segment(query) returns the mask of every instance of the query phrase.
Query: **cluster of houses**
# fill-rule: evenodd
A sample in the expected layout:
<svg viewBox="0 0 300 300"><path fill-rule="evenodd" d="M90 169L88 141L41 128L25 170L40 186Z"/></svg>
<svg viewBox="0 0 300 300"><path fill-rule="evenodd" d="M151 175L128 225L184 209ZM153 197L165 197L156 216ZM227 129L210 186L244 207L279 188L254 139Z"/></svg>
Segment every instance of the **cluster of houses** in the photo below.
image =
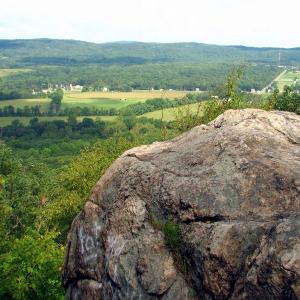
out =
<svg viewBox="0 0 300 300"><path fill-rule="evenodd" d="M49 84L48 87L41 90L42 93L47 94L52 92L58 89L62 89L64 91L78 92L82 92L84 88L82 85L78 85L68 84L67 85L63 84ZM103 87L99 90L103 92L108 92L110 91L108 87ZM199 92L202 90L199 88L195 88L194 91ZM32 93L34 95L39 93L35 90L33 90ZM151 91L155 91L154 87L149 90ZM173 89L168 89L168 91L173 91ZM164 89L160 89L160 91L165 91Z"/></svg>
<svg viewBox="0 0 300 300"><path fill-rule="evenodd" d="M56 85L49 84L47 89L42 89L43 94L44 93L48 93L58 89L62 89L64 91L76 91L81 92L83 90L83 86L79 85L67 84L68 85L60 84L54 84Z"/></svg>
<svg viewBox="0 0 300 300"><path fill-rule="evenodd" d="M77 92L82 92L84 87L82 85L64 84L49 84L47 88L42 89L41 92L46 94L49 93L50 93L58 89L61 89L66 92L66 91ZM109 90L107 87L103 87L101 90L104 92L108 92ZM38 93L36 90L33 90L32 93L34 95Z"/></svg>

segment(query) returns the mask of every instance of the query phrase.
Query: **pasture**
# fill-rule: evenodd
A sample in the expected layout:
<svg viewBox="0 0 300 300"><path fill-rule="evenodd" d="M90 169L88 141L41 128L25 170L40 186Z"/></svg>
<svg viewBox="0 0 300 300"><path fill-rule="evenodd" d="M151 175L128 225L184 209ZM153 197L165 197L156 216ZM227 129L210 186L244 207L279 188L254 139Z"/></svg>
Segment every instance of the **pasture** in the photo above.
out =
<svg viewBox="0 0 300 300"><path fill-rule="evenodd" d="M187 92L177 91L167 91L163 92L159 91L135 91L133 92L73 92L69 92L65 93L62 102L62 109L67 108L78 107L101 108L110 109L112 108L119 109L134 103L147 101L147 99L162 98L166 98L170 99L181 98L185 96ZM15 107L19 107L32 106L39 105L42 112L47 112L49 109L49 105L51 100L46 98L39 99L28 99L8 100L0 101L0 108L11 105Z"/></svg>
<svg viewBox="0 0 300 300"><path fill-rule="evenodd" d="M184 110L188 107L184 106L181 106L173 108L168 108L163 110L163 121L171 121L175 120L176 116L177 113L178 115L179 110ZM162 110L158 110L152 112L146 113L140 116L140 117L144 117L156 119L161 119L162 117ZM189 105L189 108L191 112L196 114L198 110L199 104L200 104L200 114L201 112L201 108L203 105L203 103L195 103Z"/></svg>
<svg viewBox="0 0 300 300"><path fill-rule="evenodd" d="M67 108L78 107L101 108L110 109L112 108L119 109L134 103L147 101L147 99L162 98L166 98L170 99L181 98L185 96L187 92L177 91L135 91L133 92L69 92L65 93L62 102L62 109ZM8 100L0 101L0 108L11 105L16 108L18 107L22 108L26 106L40 106L40 110L43 112L48 112L51 99L46 98L39 98L37 99L26 99ZM18 119L25 125L27 125L32 117L19 117L0 117L0 126L7 126L14 120ZM174 120L176 108L164 109L164 120L167 121ZM66 120L68 117L60 116L43 116L38 118L42 121L59 120ZM161 119L161 111L153 111L142 116L157 119ZM98 118L105 121L110 121L116 118L118 116L91 116L94 120ZM85 117L79 117L76 119L80 120ZM190 108L196 107L193 103Z"/></svg>
<svg viewBox="0 0 300 300"><path fill-rule="evenodd" d="M279 78L274 82L276 83L279 90L281 92L283 91L285 86L293 86L297 80L297 82L300 82L300 73L298 73L294 71L288 71L285 73Z"/></svg>
<svg viewBox="0 0 300 300"><path fill-rule="evenodd" d="M42 112L44 112L48 111L50 102L50 99L42 98L40 99L24 99L8 100L4 100L0 101L0 108L2 108L10 105L15 107L16 108L20 107L21 108L25 107L26 106L36 106L36 105L40 106Z"/></svg>

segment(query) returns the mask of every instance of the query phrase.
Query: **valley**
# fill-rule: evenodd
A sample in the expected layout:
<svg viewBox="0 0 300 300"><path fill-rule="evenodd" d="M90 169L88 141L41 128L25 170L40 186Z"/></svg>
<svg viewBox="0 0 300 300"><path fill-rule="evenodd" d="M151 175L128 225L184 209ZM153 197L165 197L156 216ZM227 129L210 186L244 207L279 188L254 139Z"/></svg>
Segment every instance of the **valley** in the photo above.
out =
<svg viewBox="0 0 300 300"><path fill-rule="evenodd" d="M271 231L271 223L277 222L278 232L282 232L281 218L288 211L294 212L292 199L296 198L297 145L299 138L300 91L299 80L300 49L281 49L281 61L284 67L278 67L278 49L235 46L222 46L194 43L150 43L124 42L100 44L69 40L34 39L30 40L0 40L0 249L0 299L63 299L68 290L77 293L76 283L88 282L86 299L93 299L96 287L115 282L110 288L103 286L108 294L112 290L125 292L117 299L132 299L123 271L133 275L136 299L154 299L169 298L196 299L196 293L204 297L202 278L189 264L197 262L201 271L203 266L198 254L207 255L205 269L210 278L205 280L207 297L229 299L238 276L248 278L235 256L244 253L242 263L258 258L253 249L261 250L262 223L267 236ZM258 298L271 299L270 295L286 296L285 292L292 289L293 276L283 276L282 259L269 263L275 268L280 287L273 285L273 277L268 282L267 294L261 290ZM132 245L119 260L126 238L133 236ZM93 278L98 269L105 274L106 282L101 276ZM100 243L99 231L103 228L107 231L100 236L108 240ZM223 237L237 248L222 245ZM238 218L244 215L242 223L231 219L232 214ZM268 270L259 273L265 279L270 274ZM197 255L189 253L192 244ZM110 263L108 269L103 262L102 257ZM71 264L64 264L65 254ZM200 246L211 242L211 248ZM283 222L295 222L292 217ZM91 265L99 256L101 261ZM194 274L197 281L187 274ZM62 284L62 272L66 281ZM107 295L102 299L114 299ZM255 215L260 222L253 221ZM264 224L261 216L267 218Z"/></svg>

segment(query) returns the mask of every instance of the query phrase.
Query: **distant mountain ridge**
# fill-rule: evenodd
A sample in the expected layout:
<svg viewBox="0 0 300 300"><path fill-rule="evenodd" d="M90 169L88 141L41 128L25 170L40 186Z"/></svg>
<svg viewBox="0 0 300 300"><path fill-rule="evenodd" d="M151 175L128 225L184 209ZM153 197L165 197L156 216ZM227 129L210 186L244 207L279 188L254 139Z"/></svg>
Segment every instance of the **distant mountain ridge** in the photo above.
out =
<svg viewBox="0 0 300 300"><path fill-rule="evenodd" d="M286 65L296 65L300 64L300 48L292 48L288 49L282 48L262 47L262 48L243 46L222 46L191 42L189 43L147 43L131 41L124 41L105 43L100 44L88 42L73 40L41 39L27 39L9 40L0 40L0 67L19 67L41 65L70 65L93 64L133 64L181 62L207 63L216 62L222 63L235 62L244 62L263 63L275 65L278 64L278 53L281 52L281 59L280 63Z"/></svg>

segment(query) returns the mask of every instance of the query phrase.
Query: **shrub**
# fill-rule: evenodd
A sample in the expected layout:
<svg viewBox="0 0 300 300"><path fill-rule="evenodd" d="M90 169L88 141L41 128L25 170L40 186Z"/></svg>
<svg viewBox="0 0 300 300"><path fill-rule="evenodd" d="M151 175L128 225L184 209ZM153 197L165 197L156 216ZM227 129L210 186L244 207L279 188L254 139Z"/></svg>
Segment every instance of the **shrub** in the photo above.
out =
<svg viewBox="0 0 300 300"><path fill-rule="evenodd" d="M0 298L27 299L63 299L63 290L61 284L61 274L64 251L64 247L56 243L55 240L57 233L53 232L46 232L43 236L36 231L31 230L21 238L15 240L12 244L9 252L1 255L0 260L0 279L1 283L0 292Z"/></svg>

